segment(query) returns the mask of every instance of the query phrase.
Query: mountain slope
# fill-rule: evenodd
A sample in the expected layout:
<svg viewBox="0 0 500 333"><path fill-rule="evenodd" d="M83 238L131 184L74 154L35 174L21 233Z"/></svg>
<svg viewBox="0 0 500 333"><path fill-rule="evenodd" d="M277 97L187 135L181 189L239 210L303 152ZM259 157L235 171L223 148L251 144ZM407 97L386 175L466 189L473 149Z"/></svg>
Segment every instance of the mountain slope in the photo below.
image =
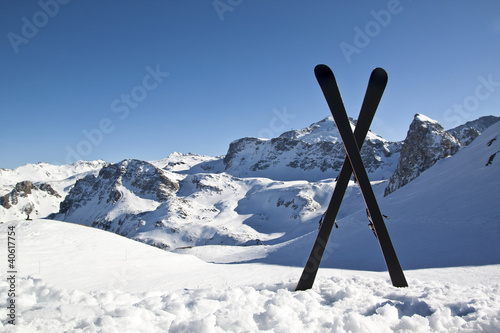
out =
<svg viewBox="0 0 500 333"><path fill-rule="evenodd" d="M423 173L410 184L387 197L384 206L388 214L395 216L404 223L396 224L395 233L400 235L401 242L405 242L405 256L414 264L410 267L428 267L462 265L476 265L500 262L500 248L497 243L500 236L500 207L498 203L500 199L500 161L493 158L500 150L500 122L489 128L468 146L464 148L452 157L441 160L433 167ZM437 249L428 246L431 241L441 245ZM453 252L455 260L447 260Z"/></svg>
<svg viewBox="0 0 500 333"><path fill-rule="evenodd" d="M459 140L460 143L463 147L469 144L477 137L489 127L496 123L496 122L500 121L500 117L490 116L486 116L476 119L478 120L471 121L452 129L448 130L449 133Z"/></svg>

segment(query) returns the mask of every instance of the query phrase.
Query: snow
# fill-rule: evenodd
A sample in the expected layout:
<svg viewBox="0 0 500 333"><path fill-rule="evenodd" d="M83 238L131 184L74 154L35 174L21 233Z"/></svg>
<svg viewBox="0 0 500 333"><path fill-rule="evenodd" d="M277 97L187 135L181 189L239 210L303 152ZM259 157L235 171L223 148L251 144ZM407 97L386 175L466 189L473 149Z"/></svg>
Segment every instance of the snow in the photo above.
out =
<svg viewBox="0 0 500 333"><path fill-rule="evenodd" d="M416 118L422 122L426 122L434 124L440 124L437 121L430 118L422 114L417 113L415 116L415 118Z"/></svg>
<svg viewBox="0 0 500 333"><path fill-rule="evenodd" d="M76 181L75 177L82 178L88 174L96 174L104 166L108 164L104 161L100 160L94 161L79 161L69 165L52 165L47 163L27 164L14 169L0 169L0 196L11 190L14 185L18 182L28 180L34 183L39 183L50 182L56 191L61 195L65 194L69 191L68 186Z"/></svg>
<svg viewBox="0 0 500 333"><path fill-rule="evenodd" d="M471 332L500 330L500 288L499 281L500 265L406 271L410 287L400 289L392 287L384 273L332 269L321 269L313 290L293 292L301 268L278 265L248 264L210 264L191 256L163 251L108 232L75 224L46 220L12 222L1 224L1 244L6 244L6 229L12 225L16 231L18 273L16 277L16 326L6 324L6 311L0 312L1 332L350 332ZM2 269L0 288L0 294L6 295L8 289L7 276ZM6 309L7 299L1 298L0 307ZM6 250L3 245L0 256L6 259Z"/></svg>
<svg viewBox="0 0 500 333"><path fill-rule="evenodd" d="M222 162L223 156L215 157L200 155L189 153L185 154L177 152L173 152L166 158L154 161L150 161L150 163L161 169L164 169L168 171L180 173L187 172L193 173L194 172L205 172L209 170L213 172L222 171L224 167Z"/></svg>
<svg viewBox="0 0 500 333"><path fill-rule="evenodd" d="M336 142L341 142L341 137L333 118L333 116L328 116L326 118L303 129L294 131L294 138L309 143L316 143L325 141ZM371 131L368 131L366 138L368 140L379 140L383 142L387 142L387 141ZM355 125L354 121L351 118L350 120L351 127L354 132Z"/></svg>
<svg viewBox="0 0 500 333"><path fill-rule="evenodd" d="M76 162L70 165L52 165L47 163L29 164L13 169L0 169L0 197L12 191L18 182L27 181L31 181L36 185L44 183L50 184L53 189L60 195L60 197L50 196L45 191L34 190L29 198L19 197L19 203L11 209L6 209L0 205L0 217L4 221L21 219L27 217L24 208L28 205L34 205L35 209L30 216L33 217L45 217L59 210L59 206L77 180L82 178L90 174L97 174L102 167L109 164L101 160L95 161L82 161Z"/></svg>
<svg viewBox="0 0 500 333"><path fill-rule="evenodd" d="M135 195L127 182L118 187L124 199L113 206L115 215L140 216L134 240L112 233L78 224L96 211L94 203L71 217L72 223L40 219L0 223L0 295L0 332L409 332L500 332L500 326L500 205L500 177L500 158L491 158L500 152L500 122L488 129L472 143L451 157L441 160L407 185L384 198L385 180L372 183L382 212L390 217L386 224L410 287L401 289L392 287L377 241L368 228L362 199L355 183L350 183L337 221L340 228L333 230L313 290L297 292L293 291L317 233L317 222L325 210L335 184L334 178L310 182L302 180L280 181L256 177L238 178L219 171L221 159L189 154L174 153L166 159L154 162L180 183L180 190L166 203ZM27 166L12 170L0 170L0 185L8 189L19 180L52 181L71 184L70 178L98 172L97 166L83 166L75 172L67 165L43 175L37 174L50 167ZM16 326L7 324L7 294L10 287L7 270L7 231L9 226L16 230ZM174 246L172 253L140 242L163 241ZM169 220L168 224L157 228L152 225Z"/></svg>
<svg viewBox="0 0 500 333"><path fill-rule="evenodd" d="M27 217L26 210L30 208L35 207L30 215L33 216L46 216L58 210L60 202L63 200L63 197L56 198L44 191L39 190L35 188L32 191L29 198L21 196L17 197L17 203L14 208L6 209L2 206L0 206L0 216L7 221L21 219Z"/></svg>

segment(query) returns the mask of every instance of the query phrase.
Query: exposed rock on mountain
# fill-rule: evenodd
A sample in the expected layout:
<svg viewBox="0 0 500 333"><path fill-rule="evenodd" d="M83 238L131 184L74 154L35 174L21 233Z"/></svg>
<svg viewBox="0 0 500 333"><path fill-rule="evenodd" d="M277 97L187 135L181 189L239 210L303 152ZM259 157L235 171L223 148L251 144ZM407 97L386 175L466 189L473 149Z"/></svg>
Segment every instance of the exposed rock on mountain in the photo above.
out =
<svg viewBox="0 0 500 333"><path fill-rule="evenodd" d="M333 119L329 117L302 129L286 132L274 139L242 138L231 143L226 156L211 157L202 155L173 153L165 159L149 162L129 160L110 165L102 161L82 162L64 166L54 166L46 164L28 165L11 170L0 170L0 217L7 220L25 218L28 212L32 212L34 217L43 217L55 212L51 218L82 224L110 231L163 249L176 250L194 246L217 245L246 245L265 244L271 246L290 241L314 231L328 204L335 185L335 179L345 157L344 149ZM388 178L393 174L387 193L405 184L443 157L450 156L470 141L489 124L489 120L468 123L467 127L454 129L461 142L447 132L436 122L422 115L416 115L404 142L390 142L371 132L367 136L361 154L371 180L377 193L383 192ZM350 182L337 219L342 219L363 207L363 200L356 183ZM500 150L491 148L482 164L486 170L494 170ZM488 144L496 147L496 137ZM401 154L401 159L396 172L397 161ZM351 126L357 123L351 119Z"/></svg>
<svg viewBox="0 0 500 333"><path fill-rule="evenodd" d="M19 201L19 197L27 198L33 191L41 191L45 192L49 195L59 198L61 197L49 184L45 184L35 185L30 181L23 181L16 184L13 190L9 193L0 198L0 205L8 209L12 207L12 205L17 205ZM28 214L32 212L29 210Z"/></svg>
<svg viewBox="0 0 500 333"><path fill-rule="evenodd" d="M224 159L225 171L238 177L258 176L279 180L303 179L311 181L316 181L320 179L336 177L341 167L345 157L345 152L337 129L332 117L327 117L321 121L313 124L306 128L294 131L285 132L281 136L269 140L253 138L243 138L232 142ZM372 132L369 132L361 153L367 170L373 180L387 179L395 169L401 146L399 142L390 142L381 138ZM354 128L356 122L351 119L351 123Z"/></svg>
<svg viewBox="0 0 500 333"><path fill-rule="evenodd" d="M404 140L398 165L396 171L391 177L384 193L385 196L400 188L420 175L424 171L433 165L440 159L453 155L460 149L460 141L446 131L438 122L420 114L416 114L411 124L405 140Z"/></svg>
<svg viewBox="0 0 500 333"><path fill-rule="evenodd" d="M146 201L164 201L179 189L179 185L176 181L169 178L164 171L145 161L133 160L125 160L119 163L109 165L101 169L97 177L93 175L89 175L84 178L77 181L74 187L69 194L61 204L59 213L57 215L58 218L67 216L79 208L88 205L99 207L102 211L91 209L95 213L87 216L80 223L90 225L99 220L105 219L106 221L110 220L109 212L116 203L125 196L131 194ZM138 207L129 207L132 212Z"/></svg>
<svg viewBox="0 0 500 333"><path fill-rule="evenodd" d="M499 121L500 121L500 117L490 116L485 116L476 120L468 122L455 128L448 130L449 133L459 140L460 143L463 147L469 144L485 130L492 125Z"/></svg>
<svg viewBox="0 0 500 333"><path fill-rule="evenodd" d="M29 181L22 181L17 183L11 191L3 196L0 197L0 206L9 211L9 215L13 217L25 217L30 214L35 213L36 215L45 217L48 212L45 211L44 206L41 202L54 200L56 201L62 197L48 184L40 184L36 185Z"/></svg>

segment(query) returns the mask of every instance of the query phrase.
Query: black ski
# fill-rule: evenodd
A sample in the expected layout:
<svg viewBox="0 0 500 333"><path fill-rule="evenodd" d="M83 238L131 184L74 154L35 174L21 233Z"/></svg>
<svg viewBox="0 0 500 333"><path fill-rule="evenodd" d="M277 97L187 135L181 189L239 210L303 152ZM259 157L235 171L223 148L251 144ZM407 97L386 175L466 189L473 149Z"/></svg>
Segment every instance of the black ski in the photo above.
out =
<svg viewBox="0 0 500 333"><path fill-rule="evenodd" d="M358 181L358 185L362 193L368 211L372 219L376 235L384 257L392 282L395 287L404 287L408 286L404 275L386 227L367 174L359 151L357 142L351 129L349 120L347 116L335 78L330 68L324 65L318 65L315 69L315 74L334 118L354 174Z"/></svg>
<svg viewBox="0 0 500 333"><path fill-rule="evenodd" d="M348 157L346 156L341 170L338 176L334 191L328 207L326 211L316 239L299 281L295 290L306 290L312 288L327 243L341 205L342 200L352 174L352 168ZM387 73L381 68L375 68L372 73L369 80L366 93L363 102L358 118L354 133L356 140L359 144L359 150L364 141L387 83Z"/></svg>

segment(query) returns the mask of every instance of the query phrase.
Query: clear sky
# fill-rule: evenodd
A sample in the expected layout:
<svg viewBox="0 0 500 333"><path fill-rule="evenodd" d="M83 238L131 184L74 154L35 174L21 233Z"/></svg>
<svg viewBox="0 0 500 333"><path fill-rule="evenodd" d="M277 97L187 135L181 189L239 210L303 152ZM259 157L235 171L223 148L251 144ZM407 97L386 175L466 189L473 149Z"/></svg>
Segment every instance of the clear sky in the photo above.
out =
<svg viewBox="0 0 500 333"><path fill-rule="evenodd" d="M485 115L500 115L500 1L419 1L415 0L351 1L261 1L256 0L152 1L42 0L37 1L1 1L0 6L0 168L13 168L26 163L45 162L59 164L71 163L78 159L116 162L126 158L149 160L160 159L175 151L216 156L225 154L231 141L246 136L269 138L287 130L301 128L322 119L330 114L313 73L314 66L320 63L328 64L335 73L349 116L357 117L371 69L382 66L389 73L389 82L372 128L376 133L389 140L403 140L415 113L422 113L438 121L447 129Z"/></svg>

